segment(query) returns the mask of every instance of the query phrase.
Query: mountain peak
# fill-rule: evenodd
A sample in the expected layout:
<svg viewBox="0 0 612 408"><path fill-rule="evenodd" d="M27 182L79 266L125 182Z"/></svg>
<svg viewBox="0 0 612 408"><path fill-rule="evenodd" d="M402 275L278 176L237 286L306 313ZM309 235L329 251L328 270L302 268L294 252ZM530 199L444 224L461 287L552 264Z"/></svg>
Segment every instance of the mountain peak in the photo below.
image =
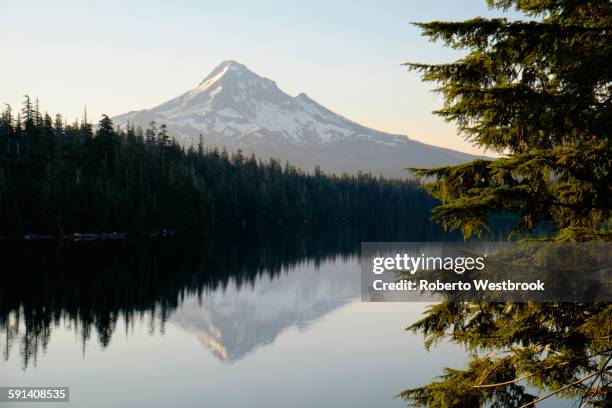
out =
<svg viewBox="0 0 612 408"><path fill-rule="evenodd" d="M247 70L248 72L248 68L245 65L234 60L225 60L221 62L217 68L217 69L226 67L233 70Z"/></svg>
<svg viewBox="0 0 612 408"><path fill-rule="evenodd" d="M238 77L242 73L248 73L256 75L251 71L244 65L236 61L232 60L225 60L220 64L206 77L202 80L198 86L198 88L207 88L214 83L218 81L229 73L238 73Z"/></svg>

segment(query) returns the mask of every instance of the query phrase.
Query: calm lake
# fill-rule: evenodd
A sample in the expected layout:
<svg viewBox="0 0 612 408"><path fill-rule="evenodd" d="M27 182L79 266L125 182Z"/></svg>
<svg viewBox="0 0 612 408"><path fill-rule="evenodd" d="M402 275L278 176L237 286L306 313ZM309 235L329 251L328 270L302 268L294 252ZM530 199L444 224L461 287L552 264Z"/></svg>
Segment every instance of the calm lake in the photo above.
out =
<svg viewBox="0 0 612 408"><path fill-rule="evenodd" d="M422 303L361 303L360 298L359 246L361 241L424 241L455 240L458 236L441 234L436 227L422 226L409 232L332 226L320 230L308 226L297 230L279 226L263 231L238 230L203 241L183 238L134 240L111 242L53 242L3 243L0 251L3 283L0 292L0 345L4 356L0 364L0 384L16 386L70 386L70 407L243 407L247 406L276 407L390 407L406 405L394 397L403 389L427 383L446 366L461 368L466 356L459 347L445 343L427 352L422 345L422 336L405 332L405 327L419 318L427 305Z"/></svg>

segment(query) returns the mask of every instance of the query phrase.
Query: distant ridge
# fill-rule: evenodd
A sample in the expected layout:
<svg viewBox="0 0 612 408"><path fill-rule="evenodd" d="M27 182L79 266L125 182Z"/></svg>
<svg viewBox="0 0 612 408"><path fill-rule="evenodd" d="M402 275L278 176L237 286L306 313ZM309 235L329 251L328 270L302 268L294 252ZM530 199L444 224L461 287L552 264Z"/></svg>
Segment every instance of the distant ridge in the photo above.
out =
<svg viewBox="0 0 612 408"><path fill-rule="evenodd" d="M293 97L280 90L274 81L259 76L240 63L229 60L221 63L193 89L154 108L128 112L112 119L119 125L134 124L146 128L151 121L167 124L170 134L185 146L197 145L199 135L203 134L206 144L220 147L224 146L231 150L241 149L247 154L254 152L257 156L265 159L275 157L311 171L316 164L327 172L353 174L361 171L393 177L406 177L405 167L433 167L470 161L476 157L467 154L414 141L405 136L382 132L360 125L325 108L303 93Z"/></svg>

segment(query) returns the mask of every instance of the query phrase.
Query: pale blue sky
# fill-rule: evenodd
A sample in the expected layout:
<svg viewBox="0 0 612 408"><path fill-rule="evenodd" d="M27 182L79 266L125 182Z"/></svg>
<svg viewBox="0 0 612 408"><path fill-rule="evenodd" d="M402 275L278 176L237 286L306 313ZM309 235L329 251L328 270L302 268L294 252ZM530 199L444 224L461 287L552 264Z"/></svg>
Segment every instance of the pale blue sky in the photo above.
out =
<svg viewBox="0 0 612 408"><path fill-rule="evenodd" d="M424 142L470 152L477 151L456 135L455 127L430 113L441 104L441 99L430 92L431 85L422 83L417 74L407 72L400 64L405 61L442 62L457 58L458 53L427 41L410 22L435 20L460 20L477 16L501 15L499 11L488 11L485 0L341 1L263 1L226 0L208 1L83 1L42 1L0 0L0 102L19 107L25 93L39 98L42 107L52 113L60 112L71 120L82 115L83 106L87 105L89 117L96 120L102 112L112 115L154 106L194 87L222 60L231 59L241 62L258 74L275 80L280 88L292 95L303 92L332 110L362 124L384 131L403 134Z"/></svg>

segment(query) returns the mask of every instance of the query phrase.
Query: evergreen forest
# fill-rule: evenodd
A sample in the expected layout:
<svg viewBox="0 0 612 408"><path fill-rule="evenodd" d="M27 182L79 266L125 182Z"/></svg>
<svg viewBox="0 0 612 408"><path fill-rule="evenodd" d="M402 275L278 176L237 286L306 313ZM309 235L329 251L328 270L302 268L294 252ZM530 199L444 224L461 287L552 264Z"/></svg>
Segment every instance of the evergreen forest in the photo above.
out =
<svg viewBox="0 0 612 408"><path fill-rule="evenodd" d="M203 135L198 145L186 148L171 138L166 125L151 123L147 129L131 126L120 130L106 114L95 126L84 120L70 124L60 115L53 116L41 112L37 102L26 96L21 111L16 113L7 105L0 118L0 236L20 236L33 233L54 236L75 233L156 233L161 231L198 232L235 225L281 223L321 223L337 220L349 222L405 222L414 217L426 218L436 202L414 182L406 180L391 180L366 174L337 176L325 174L318 168L310 173L274 159L263 162L254 156L207 146Z"/></svg>

